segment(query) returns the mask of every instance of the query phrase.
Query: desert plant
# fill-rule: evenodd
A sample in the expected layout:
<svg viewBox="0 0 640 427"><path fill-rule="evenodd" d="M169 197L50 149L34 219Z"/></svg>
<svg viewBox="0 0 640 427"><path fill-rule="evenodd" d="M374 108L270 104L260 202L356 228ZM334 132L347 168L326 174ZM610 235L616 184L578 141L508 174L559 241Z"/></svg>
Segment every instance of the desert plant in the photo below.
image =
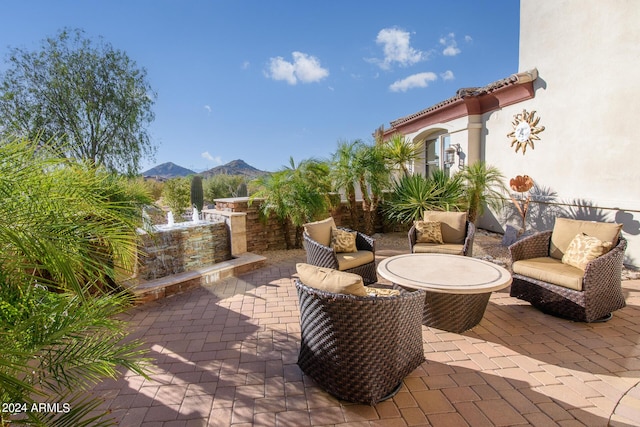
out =
<svg viewBox="0 0 640 427"><path fill-rule="evenodd" d="M423 156L424 150L424 143L422 142L415 143L409 140L400 134L394 134L389 140L383 143L384 153L385 159L392 169L400 169L403 176L408 176L410 173L407 164L410 163Z"/></svg>
<svg viewBox="0 0 640 427"><path fill-rule="evenodd" d="M248 178L244 176L240 175L217 174L206 178L203 183L205 191L205 200L212 202L216 199L220 198L237 197L245 197L248 195L247 184Z"/></svg>
<svg viewBox="0 0 640 427"><path fill-rule="evenodd" d="M334 189L338 191L344 190L350 207L352 227L356 228L357 221L356 214L356 187L360 190L365 223L364 232L370 235L374 233L374 228L378 207L384 191L389 187L390 174L384 156L385 152L383 147L378 144L369 145L361 140L355 140L351 142L340 142L337 151L332 155L331 174Z"/></svg>
<svg viewBox="0 0 640 427"><path fill-rule="evenodd" d="M191 205L196 208L198 212L202 211L204 204L204 192L203 188L202 177L198 175L194 175L191 180L190 195Z"/></svg>
<svg viewBox="0 0 640 427"><path fill-rule="evenodd" d="M390 193L382 206L382 212L389 221L405 224L422 218L424 210L454 211L463 210L466 205L464 201L464 184L459 174L449 178L445 171L437 170L428 178L418 174L402 176L399 180L395 181Z"/></svg>
<svg viewBox="0 0 640 427"><path fill-rule="evenodd" d="M465 198L467 202L468 210L468 217L470 222L475 222L478 217L483 214L486 205L495 210L501 209L504 203L504 192L506 191L505 178L497 168L492 166L488 166L483 162L477 162L465 167L460 173L465 183Z"/></svg>
<svg viewBox="0 0 640 427"><path fill-rule="evenodd" d="M104 425L103 415L94 412L99 403L86 396L86 389L106 377L117 377L119 366L144 375L144 364L138 347L140 342L126 340L126 324L115 317L130 305L131 295L109 286L104 293L102 283L117 281L117 271L132 271L136 257L137 237L135 230L141 221L141 206L150 202L140 193L133 194L123 179L76 161L63 159L45 143L12 140L0 142L0 283L0 401L30 403L35 401L70 403L69 412L47 414L35 411L22 415L27 419L17 421L12 414L0 412L0 425L21 421L34 425Z"/></svg>
<svg viewBox="0 0 640 427"><path fill-rule="evenodd" d="M162 194L163 203L168 206L176 218L178 218L188 209L190 201L190 180L185 177L177 177L169 180L164 183Z"/></svg>
<svg viewBox="0 0 640 427"><path fill-rule="evenodd" d="M262 199L260 206L260 211L264 219L274 215L282 225L287 249L301 246L301 228L304 223L312 221L327 213L330 204L329 197L330 186L328 165L324 162L312 159L303 160L296 166L294 160L290 157L290 165L274 173L257 178L254 183L259 188L249 199L250 204L256 199ZM290 226L295 228L295 244L290 241Z"/></svg>

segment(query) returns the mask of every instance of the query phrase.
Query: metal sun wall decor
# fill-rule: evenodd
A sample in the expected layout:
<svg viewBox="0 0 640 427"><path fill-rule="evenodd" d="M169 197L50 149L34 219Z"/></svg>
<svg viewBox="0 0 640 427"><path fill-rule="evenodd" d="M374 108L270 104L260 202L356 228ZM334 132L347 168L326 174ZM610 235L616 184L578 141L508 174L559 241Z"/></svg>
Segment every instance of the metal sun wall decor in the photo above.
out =
<svg viewBox="0 0 640 427"><path fill-rule="evenodd" d="M516 154L522 147L522 154L524 155L528 145L534 150L534 140L540 140L538 134L544 130L545 126L538 126L541 117L535 117L536 111L531 111L530 113L523 109L522 113L516 114L512 123L513 129L507 136L512 139L511 142L511 147L515 147Z"/></svg>

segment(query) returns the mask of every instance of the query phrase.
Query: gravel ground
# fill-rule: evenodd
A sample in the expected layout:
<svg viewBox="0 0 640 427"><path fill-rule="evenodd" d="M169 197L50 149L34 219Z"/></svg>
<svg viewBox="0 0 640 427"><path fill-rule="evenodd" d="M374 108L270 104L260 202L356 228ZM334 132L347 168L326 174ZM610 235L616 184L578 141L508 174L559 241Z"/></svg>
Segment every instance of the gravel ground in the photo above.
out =
<svg viewBox="0 0 640 427"><path fill-rule="evenodd" d="M511 261L508 247L502 245L502 235L479 229L476 233L474 240L473 251L473 256L479 258L490 261L509 269ZM377 234L374 237L376 241L376 252L388 252L390 256L395 252L408 252L408 238L406 233L400 232L395 232L391 233ZM276 264L282 261L294 259L304 261L306 257L304 249L294 249L292 250L281 250L267 251L259 253L267 258L266 264L271 265ZM622 276L622 280L640 279L640 271L623 267Z"/></svg>

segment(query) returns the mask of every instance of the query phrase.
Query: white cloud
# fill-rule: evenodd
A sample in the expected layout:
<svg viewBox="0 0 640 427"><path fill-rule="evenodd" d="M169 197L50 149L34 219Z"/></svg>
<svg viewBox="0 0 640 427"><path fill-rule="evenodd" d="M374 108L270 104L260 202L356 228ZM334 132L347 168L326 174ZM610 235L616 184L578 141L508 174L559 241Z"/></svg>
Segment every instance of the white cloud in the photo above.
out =
<svg viewBox="0 0 640 427"><path fill-rule="evenodd" d="M250 66L251 65L249 61L246 60L242 63L241 68L244 70L248 69Z"/></svg>
<svg viewBox="0 0 640 427"><path fill-rule="evenodd" d="M415 88L422 88L427 87L429 82L437 81L437 75L432 72L424 72L409 76L401 80L395 82L388 88L393 92L398 92L400 91L405 92L410 89Z"/></svg>
<svg viewBox="0 0 640 427"><path fill-rule="evenodd" d="M325 78L329 75L329 71L321 66L318 58L301 52L292 52L293 62L289 62L281 57L270 58L269 66L267 72L265 72L266 76L275 80L283 80L291 85L295 85L299 81L303 83L308 83L317 82Z"/></svg>
<svg viewBox="0 0 640 427"><path fill-rule="evenodd" d="M444 56L455 56L462 52L457 46L457 42L456 42L454 33L450 33L446 36L439 39L441 45L445 46L442 52Z"/></svg>
<svg viewBox="0 0 640 427"><path fill-rule="evenodd" d="M440 74L440 76L443 80L447 81L448 80L452 80L455 78L454 73L450 70L448 70Z"/></svg>
<svg viewBox="0 0 640 427"><path fill-rule="evenodd" d="M210 114L212 113L212 109L211 106L207 105L204 105L203 108L208 112L206 113Z"/></svg>
<svg viewBox="0 0 640 427"><path fill-rule="evenodd" d="M468 35L465 35L464 39L466 43L467 42L468 43L473 41L472 37Z"/></svg>
<svg viewBox="0 0 640 427"><path fill-rule="evenodd" d="M378 61L380 67L384 69L389 69L393 63L397 63L402 66L408 66L427 59L427 54L410 46L410 33L398 28L386 28L379 31L376 39L376 43L383 46L384 58L382 62Z"/></svg>
<svg viewBox="0 0 640 427"><path fill-rule="evenodd" d="M212 156L208 151L204 151L206 152L201 153L201 157L207 160L214 162L219 165L223 164L222 163L222 160L220 156L215 156L217 157Z"/></svg>

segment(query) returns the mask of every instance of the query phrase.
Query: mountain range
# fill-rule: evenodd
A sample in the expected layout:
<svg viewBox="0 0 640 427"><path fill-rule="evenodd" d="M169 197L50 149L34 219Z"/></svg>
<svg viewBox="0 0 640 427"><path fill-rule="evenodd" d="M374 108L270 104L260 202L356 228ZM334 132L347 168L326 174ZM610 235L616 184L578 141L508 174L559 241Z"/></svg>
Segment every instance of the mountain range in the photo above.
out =
<svg viewBox="0 0 640 427"><path fill-rule="evenodd" d="M141 174L146 177L155 177L165 179L169 179L177 177L181 177L198 174L205 178L215 175L221 174L234 175L241 175L253 178L269 172L262 171L248 164L241 159L237 159L223 165L217 166L208 170L198 173L192 170L182 167L171 162L167 162L156 166L146 171Z"/></svg>

